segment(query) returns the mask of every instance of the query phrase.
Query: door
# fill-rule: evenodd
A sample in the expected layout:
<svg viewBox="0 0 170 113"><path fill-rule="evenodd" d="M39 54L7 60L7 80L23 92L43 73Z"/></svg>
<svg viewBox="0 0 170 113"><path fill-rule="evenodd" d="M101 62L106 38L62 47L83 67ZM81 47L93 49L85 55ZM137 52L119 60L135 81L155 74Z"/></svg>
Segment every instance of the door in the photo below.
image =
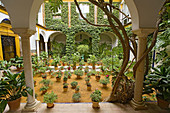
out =
<svg viewBox="0 0 170 113"><path fill-rule="evenodd" d="M14 58L16 55L16 50L15 41L15 37L10 36L6 36L2 35L1 37L2 45L3 55L3 59L8 61L11 59L9 58Z"/></svg>

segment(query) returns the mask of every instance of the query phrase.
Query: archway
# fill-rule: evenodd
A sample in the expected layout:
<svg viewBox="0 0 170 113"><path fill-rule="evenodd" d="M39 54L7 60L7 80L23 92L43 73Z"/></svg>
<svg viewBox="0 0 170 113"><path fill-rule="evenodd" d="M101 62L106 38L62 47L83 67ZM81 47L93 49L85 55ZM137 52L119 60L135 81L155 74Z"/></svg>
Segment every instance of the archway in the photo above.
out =
<svg viewBox="0 0 170 113"><path fill-rule="evenodd" d="M43 36L40 34L40 38L39 47L39 51L40 53L45 51L45 44Z"/></svg>
<svg viewBox="0 0 170 113"><path fill-rule="evenodd" d="M59 56L57 55L62 56L66 54L66 35L64 33L60 32L56 32L52 34L51 34L48 40L48 50L51 51L54 56Z"/></svg>
<svg viewBox="0 0 170 113"><path fill-rule="evenodd" d="M89 54L92 53L92 37L89 33L85 32L77 32L79 33L75 34L75 44L77 48L79 44L80 45L88 45L89 47Z"/></svg>

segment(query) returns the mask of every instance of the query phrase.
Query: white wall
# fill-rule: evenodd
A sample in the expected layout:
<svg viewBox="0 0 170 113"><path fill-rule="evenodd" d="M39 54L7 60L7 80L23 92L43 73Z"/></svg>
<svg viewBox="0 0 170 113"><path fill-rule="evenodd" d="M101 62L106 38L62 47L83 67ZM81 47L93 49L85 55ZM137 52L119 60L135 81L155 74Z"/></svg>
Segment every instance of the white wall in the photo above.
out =
<svg viewBox="0 0 170 113"><path fill-rule="evenodd" d="M4 19L6 18L9 19L9 16L5 14L0 12L0 22Z"/></svg>
<svg viewBox="0 0 170 113"><path fill-rule="evenodd" d="M41 6L38 13L38 24L39 24L43 26L44 26L44 24L43 20L44 22L43 17L43 5L41 5Z"/></svg>

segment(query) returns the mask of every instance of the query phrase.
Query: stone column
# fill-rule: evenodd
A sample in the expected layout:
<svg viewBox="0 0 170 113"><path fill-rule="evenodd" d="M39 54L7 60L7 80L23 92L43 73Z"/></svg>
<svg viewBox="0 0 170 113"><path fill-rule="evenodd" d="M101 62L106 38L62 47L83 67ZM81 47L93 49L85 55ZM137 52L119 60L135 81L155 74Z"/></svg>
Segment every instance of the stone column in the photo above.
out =
<svg viewBox="0 0 170 113"><path fill-rule="evenodd" d="M39 57L40 56L39 47L39 40L36 40L36 44L37 48L36 47L37 51L37 56Z"/></svg>
<svg viewBox="0 0 170 113"><path fill-rule="evenodd" d="M21 35L22 48L23 54L24 70L25 76L26 86L32 88L33 90L33 96L32 96L28 94L27 102L23 110L24 111L36 111L36 110L39 106L41 104L39 100L38 102L35 98L35 92L34 88L33 79L32 64L31 59L30 44L30 36L34 34L35 32L34 30L24 29L26 28L20 29L15 28L13 29L15 33L17 33L20 37Z"/></svg>
<svg viewBox="0 0 170 113"><path fill-rule="evenodd" d="M49 53L48 52L48 42L45 42L45 52Z"/></svg>
<svg viewBox="0 0 170 113"><path fill-rule="evenodd" d="M146 109L147 107L143 101L142 100L143 83L144 77L144 71L145 61L145 57L144 60L141 62L136 71L135 86L134 93L134 97L130 103L131 105L135 110ZM147 42L147 36L155 30L153 29L141 29L133 31L138 37L138 45L137 56L137 60L139 60L146 50Z"/></svg>

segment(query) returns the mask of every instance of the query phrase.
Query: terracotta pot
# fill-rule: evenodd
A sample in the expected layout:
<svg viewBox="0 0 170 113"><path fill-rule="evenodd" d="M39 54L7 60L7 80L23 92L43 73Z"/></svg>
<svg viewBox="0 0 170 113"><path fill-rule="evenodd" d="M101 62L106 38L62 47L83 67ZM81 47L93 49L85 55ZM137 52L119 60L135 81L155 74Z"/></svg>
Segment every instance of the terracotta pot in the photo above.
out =
<svg viewBox="0 0 170 113"><path fill-rule="evenodd" d="M77 75L77 79L81 79L81 76L79 75Z"/></svg>
<svg viewBox="0 0 170 113"><path fill-rule="evenodd" d="M68 76L68 79L71 79L71 76Z"/></svg>
<svg viewBox="0 0 170 113"><path fill-rule="evenodd" d="M90 81L86 81L86 84L90 83L88 82Z"/></svg>
<svg viewBox="0 0 170 113"><path fill-rule="evenodd" d="M91 86L87 86L87 90L90 91L91 91Z"/></svg>
<svg viewBox="0 0 170 113"><path fill-rule="evenodd" d="M100 108L99 103L100 102L92 102L92 107L96 109L99 109Z"/></svg>
<svg viewBox="0 0 170 113"><path fill-rule="evenodd" d="M41 77L46 80L48 78L46 77Z"/></svg>
<svg viewBox="0 0 170 113"><path fill-rule="evenodd" d="M103 84L103 88L106 88L107 86L107 84Z"/></svg>
<svg viewBox="0 0 170 113"><path fill-rule="evenodd" d="M96 81L99 82L100 78L100 76L96 76Z"/></svg>
<svg viewBox="0 0 170 113"><path fill-rule="evenodd" d="M48 91L46 90L45 90L41 92L43 93L41 94L44 94Z"/></svg>
<svg viewBox="0 0 170 113"><path fill-rule="evenodd" d="M76 68L76 66L73 66L73 70L77 69Z"/></svg>
<svg viewBox="0 0 170 113"><path fill-rule="evenodd" d="M58 67L55 67L55 70L58 70Z"/></svg>
<svg viewBox="0 0 170 113"><path fill-rule="evenodd" d="M79 90L75 90L75 93L79 93Z"/></svg>
<svg viewBox="0 0 170 113"><path fill-rule="evenodd" d="M94 69L92 70L95 70L95 66L91 67Z"/></svg>
<svg viewBox="0 0 170 113"><path fill-rule="evenodd" d="M65 65L65 63L61 63L63 64L64 67Z"/></svg>
<svg viewBox="0 0 170 113"><path fill-rule="evenodd" d="M160 108L164 109L168 109L168 107L170 103L158 97L157 98L157 103Z"/></svg>
<svg viewBox="0 0 170 113"><path fill-rule="evenodd" d="M56 77L57 82L60 82L61 78L58 78Z"/></svg>
<svg viewBox="0 0 170 113"><path fill-rule="evenodd" d="M68 88L63 88L64 92L67 92Z"/></svg>
<svg viewBox="0 0 170 113"><path fill-rule="evenodd" d="M19 98L17 99L12 101L8 101L8 105L10 109L10 111L15 111L20 108L20 104L21 98Z"/></svg>
<svg viewBox="0 0 170 113"><path fill-rule="evenodd" d="M72 89L75 89L76 87L77 86L72 86Z"/></svg>
<svg viewBox="0 0 170 113"><path fill-rule="evenodd" d="M67 79L66 81L64 80L63 80L63 83L67 83Z"/></svg>
<svg viewBox="0 0 170 113"><path fill-rule="evenodd" d="M54 107L54 103L47 103L47 108L53 108Z"/></svg>

